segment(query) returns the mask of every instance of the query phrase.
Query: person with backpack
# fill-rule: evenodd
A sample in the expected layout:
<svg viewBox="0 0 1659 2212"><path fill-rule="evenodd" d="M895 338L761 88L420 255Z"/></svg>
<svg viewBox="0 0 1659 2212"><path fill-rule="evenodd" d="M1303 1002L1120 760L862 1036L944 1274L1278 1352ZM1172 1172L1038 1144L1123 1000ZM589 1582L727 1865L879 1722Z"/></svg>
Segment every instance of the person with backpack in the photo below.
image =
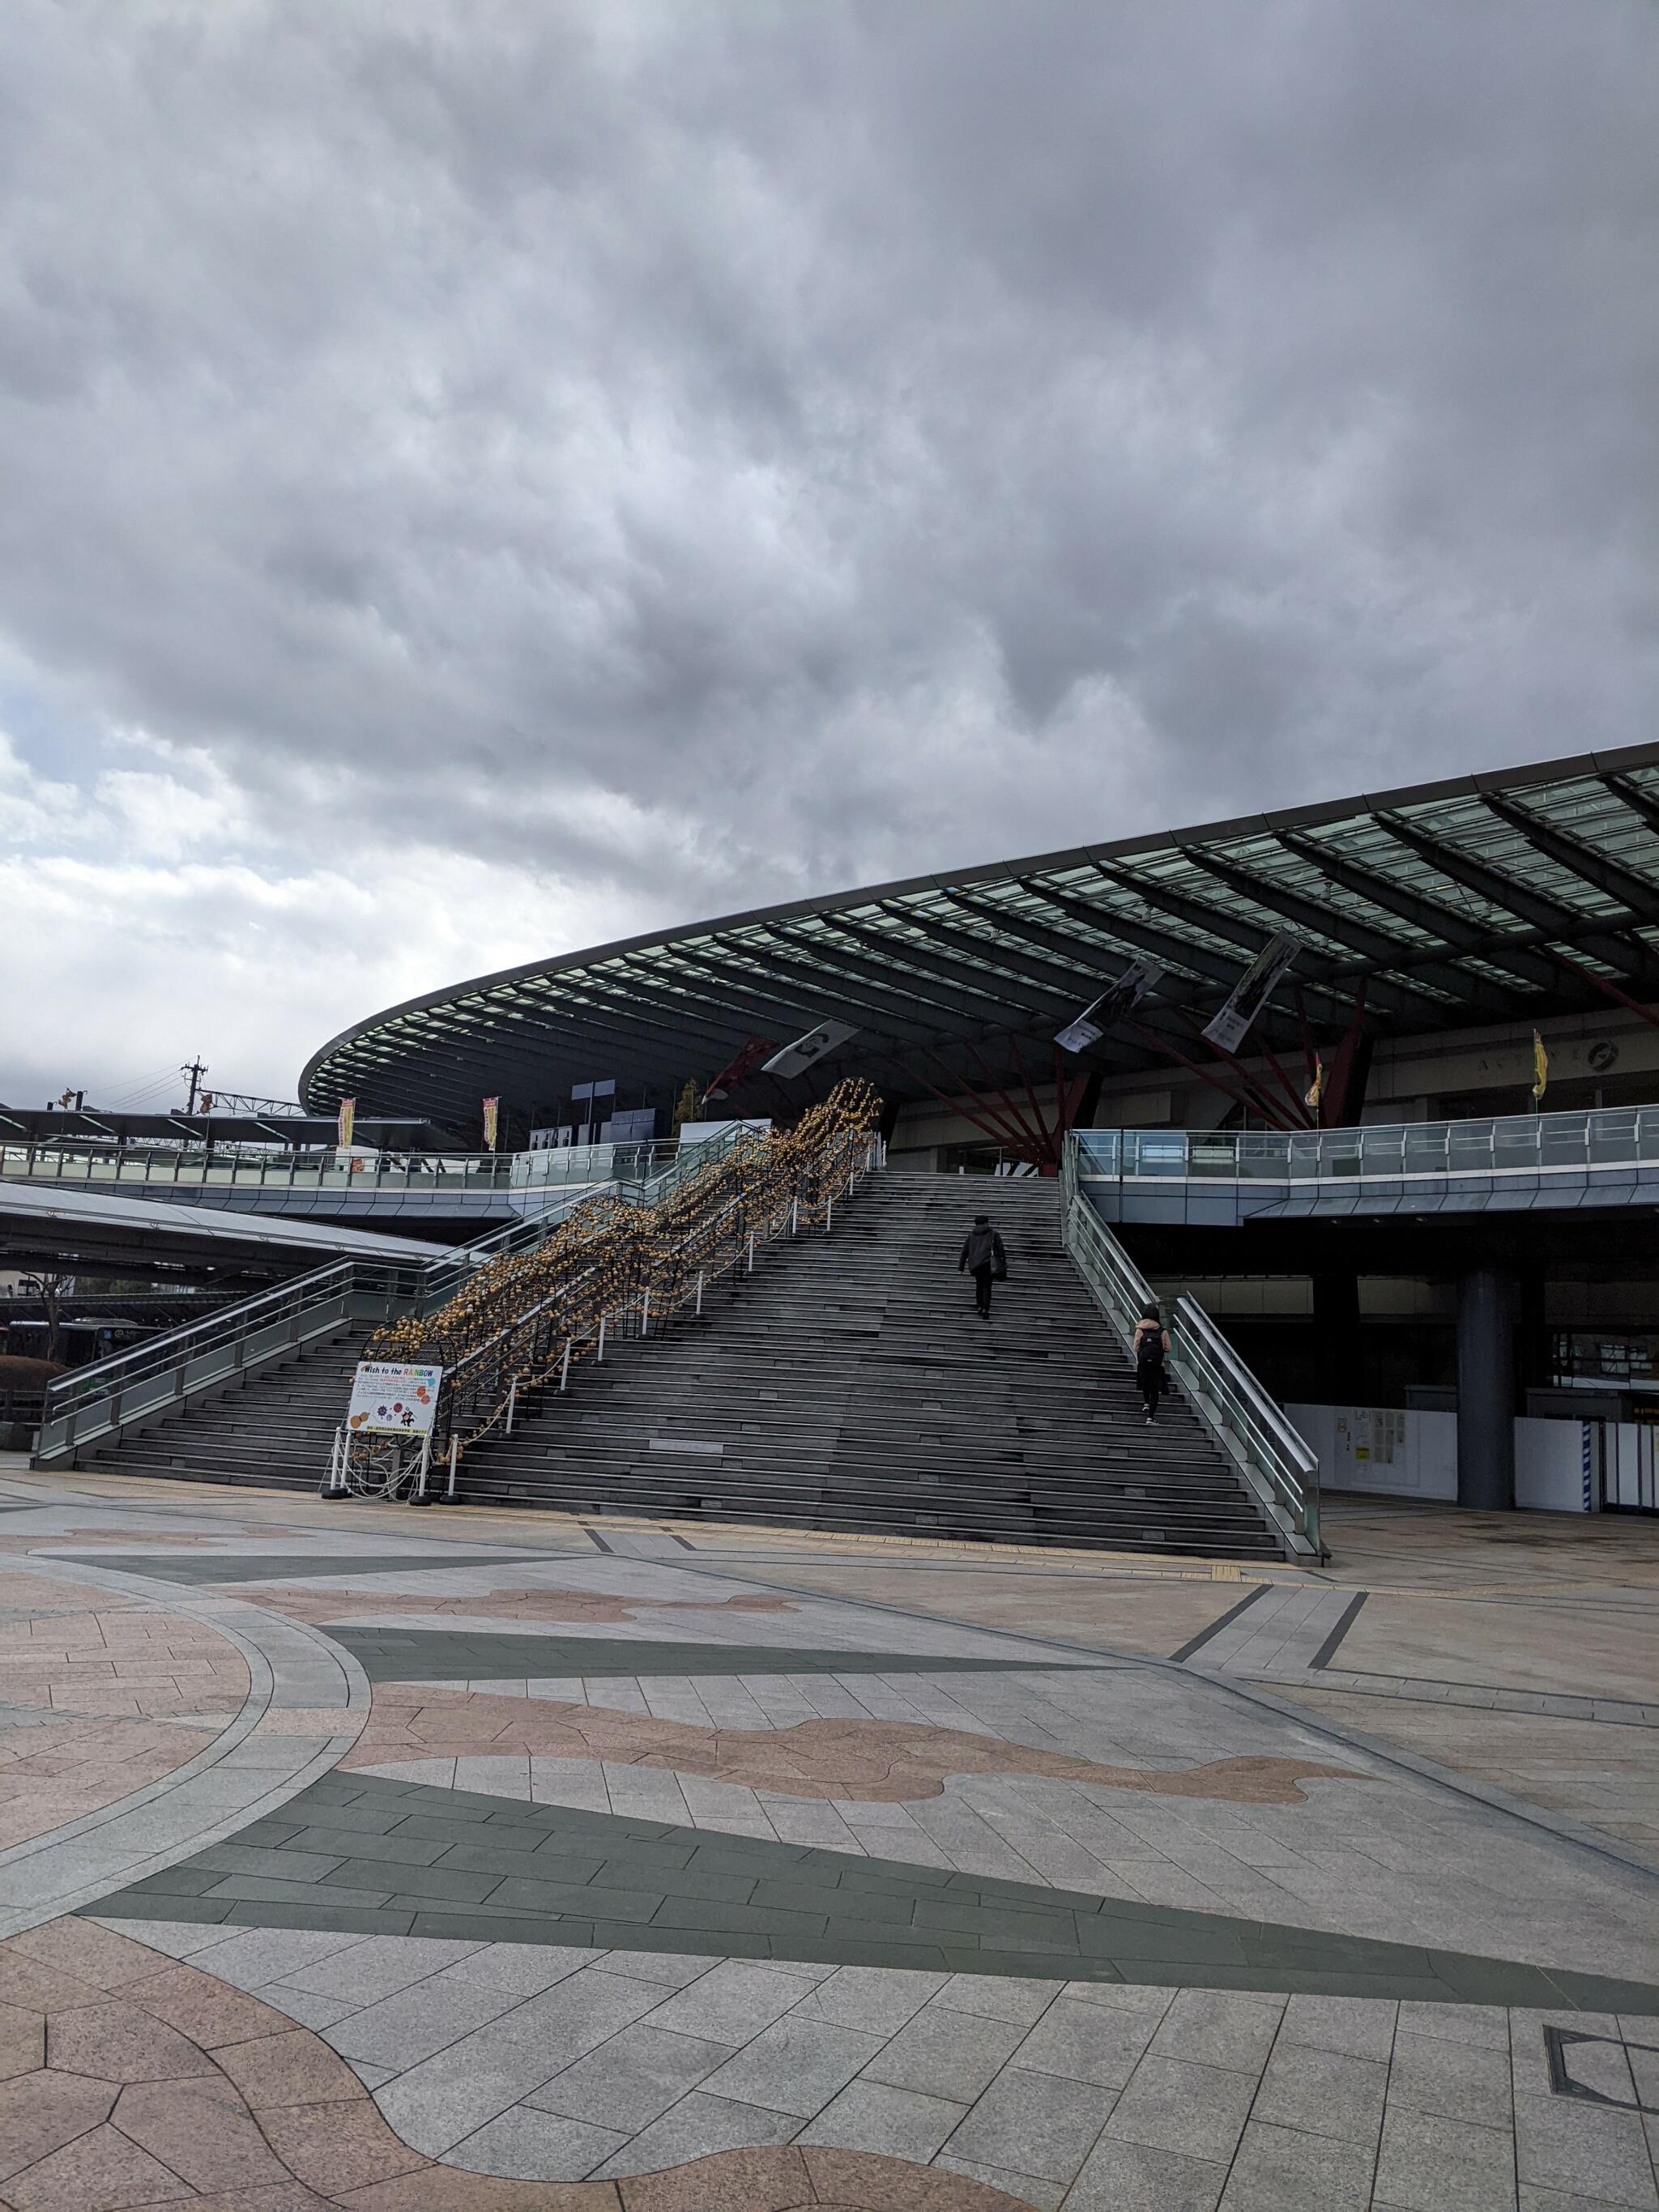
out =
<svg viewBox="0 0 1659 2212"><path fill-rule="evenodd" d="M1157 1304L1149 1304L1135 1328L1133 1343L1137 1383L1146 1407L1145 1420L1149 1425L1156 1420L1159 1399L1167 1388L1165 1359L1171 1348L1169 1330L1162 1324Z"/></svg>
<svg viewBox="0 0 1659 2212"><path fill-rule="evenodd" d="M975 1215L974 1224L963 1244L959 1260L959 1271L972 1273L975 1286L976 1311L983 1320L990 1320L993 1281L1006 1279L1007 1269L1006 1251L1000 1236L991 1227L988 1214Z"/></svg>

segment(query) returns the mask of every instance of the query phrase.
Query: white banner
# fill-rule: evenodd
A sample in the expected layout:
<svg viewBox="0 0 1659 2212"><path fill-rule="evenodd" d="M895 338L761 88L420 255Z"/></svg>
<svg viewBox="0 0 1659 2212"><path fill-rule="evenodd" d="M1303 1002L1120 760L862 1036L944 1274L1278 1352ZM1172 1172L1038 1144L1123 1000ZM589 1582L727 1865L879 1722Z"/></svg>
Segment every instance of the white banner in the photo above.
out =
<svg viewBox="0 0 1659 2212"><path fill-rule="evenodd" d="M1165 972L1160 964L1139 959L1130 965L1115 982L1066 1028L1057 1034L1054 1042L1068 1053L1078 1054L1098 1042L1116 1022L1133 1011Z"/></svg>
<svg viewBox="0 0 1659 2212"><path fill-rule="evenodd" d="M1298 940L1285 933L1275 933L1239 978L1226 1002L1202 1032L1203 1037L1224 1053L1237 1053L1253 1023L1302 948Z"/></svg>
<svg viewBox="0 0 1659 2212"><path fill-rule="evenodd" d="M443 1369L435 1365L361 1362L356 1368L347 1421L349 1433L398 1433L420 1436L431 1434Z"/></svg>
<svg viewBox="0 0 1659 2212"><path fill-rule="evenodd" d="M764 1072L784 1079L799 1074L858 1033L856 1025L834 1020L825 1022L774 1054L763 1063Z"/></svg>

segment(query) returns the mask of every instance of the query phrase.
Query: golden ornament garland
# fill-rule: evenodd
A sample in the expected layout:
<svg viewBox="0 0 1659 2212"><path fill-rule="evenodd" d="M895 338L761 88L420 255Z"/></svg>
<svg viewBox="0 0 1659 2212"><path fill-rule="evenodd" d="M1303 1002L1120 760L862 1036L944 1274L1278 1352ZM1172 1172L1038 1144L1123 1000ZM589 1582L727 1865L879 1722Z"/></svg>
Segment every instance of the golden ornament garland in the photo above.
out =
<svg viewBox="0 0 1659 2212"><path fill-rule="evenodd" d="M658 1327L699 1295L699 1287L745 1262L750 1242L763 1243L792 1218L805 1226L821 1222L871 1157L883 1103L867 1080L843 1080L787 1133L738 1133L716 1160L693 1170L655 1206L601 1194L577 1205L533 1251L488 1262L435 1315L407 1317L376 1331L364 1356L377 1360L438 1364L444 1370L434 1450L447 1455L453 1438L459 1452L501 1423L516 1382L520 1401L597 1350L603 1326L615 1337Z"/></svg>

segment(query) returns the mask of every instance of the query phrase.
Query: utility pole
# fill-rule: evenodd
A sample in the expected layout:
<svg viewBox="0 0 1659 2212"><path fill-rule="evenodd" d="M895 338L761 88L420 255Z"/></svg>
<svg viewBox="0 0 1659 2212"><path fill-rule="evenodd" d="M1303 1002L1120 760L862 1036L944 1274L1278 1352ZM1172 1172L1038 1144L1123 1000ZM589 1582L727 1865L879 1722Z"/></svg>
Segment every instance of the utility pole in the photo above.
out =
<svg viewBox="0 0 1659 2212"><path fill-rule="evenodd" d="M187 1115L194 1113L200 1079L207 1071L206 1066L198 1059L181 1067L180 1072L190 1078L190 1087L187 1103L185 1111Z"/></svg>

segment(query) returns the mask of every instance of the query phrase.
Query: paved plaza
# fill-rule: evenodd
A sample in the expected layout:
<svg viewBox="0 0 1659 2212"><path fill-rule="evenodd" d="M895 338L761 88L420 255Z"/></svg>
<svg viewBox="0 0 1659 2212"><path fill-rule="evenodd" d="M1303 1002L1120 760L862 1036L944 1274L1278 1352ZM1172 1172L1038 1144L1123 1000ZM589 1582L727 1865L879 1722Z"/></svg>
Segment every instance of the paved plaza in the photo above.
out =
<svg viewBox="0 0 1659 2212"><path fill-rule="evenodd" d="M1325 1570L1012 1551L507 1512L433 1512L27 1470L0 1463L0 2205L33 2212L148 2205L385 2212L888 2212L1566 2211L1659 2205L1659 1527L1638 1521L1490 1517L1355 1501L1333 1510Z"/></svg>

